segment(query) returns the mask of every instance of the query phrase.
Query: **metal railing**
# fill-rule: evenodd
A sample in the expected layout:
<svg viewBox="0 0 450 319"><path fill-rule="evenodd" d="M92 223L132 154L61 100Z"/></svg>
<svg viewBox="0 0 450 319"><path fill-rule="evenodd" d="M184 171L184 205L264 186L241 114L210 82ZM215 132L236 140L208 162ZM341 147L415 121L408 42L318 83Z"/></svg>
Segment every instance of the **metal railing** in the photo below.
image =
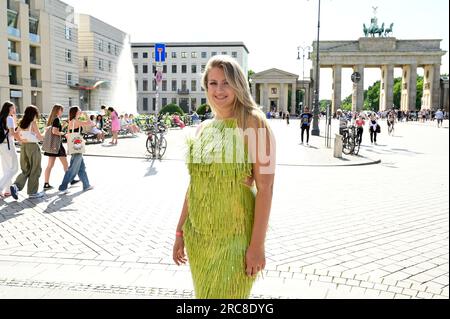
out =
<svg viewBox="0 0 450 319"><path fill-rule="evenodd" d="M9 84L12 85L22 85L22 80L18 78L14 77L9 77Z"/></svg>
<svg viewBox="0 0 450 319"><path fill-rule="evenodd" d="M179 95L189 95L190 93L189 89L178 89L177 92Z"/></svg>
<svg viewBox="0 0 450 319"><path fill-rule="evenodd" d="M20 62L20 54L16 52L8 52L8 59L13 61Z"/></svg>
<svg viewBox="0 0 450 319"><path fill-rule="evenodd" d="M21 35L20 30L11 26L8 26L7 30L8 34L9 35L15 37L20 38Z"/></svg>
<svg viewBox="0 0 450 319"><path fill-rule="evenodd" d="M30 42L35 43L40 43L40 36L36 34L30 33L29 36Z"/></svg>

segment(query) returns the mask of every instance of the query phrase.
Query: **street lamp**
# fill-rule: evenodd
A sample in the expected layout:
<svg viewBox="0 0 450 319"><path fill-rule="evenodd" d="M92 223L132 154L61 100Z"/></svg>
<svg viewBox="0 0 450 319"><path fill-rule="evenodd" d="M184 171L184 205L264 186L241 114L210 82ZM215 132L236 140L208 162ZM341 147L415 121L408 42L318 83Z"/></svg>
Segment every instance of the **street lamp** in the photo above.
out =
<svg viewBox="0 0 450 319"><path fill-rule="evenodd" d="M305 57L305 53L308 53L308 60L310 57L309 55L312 50L312 47L308 46L300 46L298 47L297 48L298 52L298 56L297 60L303 60L302 74L302 78L303 82L305 78L304 75L304 71ZM302 53L302 55L300 55L300 50Z"/></svg>
<svg viewBox="0 0 450 319"><path fill-rule="evenodd" d="M320 48L319 44L320 40L320 14L321 2L322 1L318 0L318 21L317 32L316 55L316 62L315 89L314 96L313 119L313 126L311 134L314 136L320 136L319 121L319 79L320 70L319 63Z"/></svg>

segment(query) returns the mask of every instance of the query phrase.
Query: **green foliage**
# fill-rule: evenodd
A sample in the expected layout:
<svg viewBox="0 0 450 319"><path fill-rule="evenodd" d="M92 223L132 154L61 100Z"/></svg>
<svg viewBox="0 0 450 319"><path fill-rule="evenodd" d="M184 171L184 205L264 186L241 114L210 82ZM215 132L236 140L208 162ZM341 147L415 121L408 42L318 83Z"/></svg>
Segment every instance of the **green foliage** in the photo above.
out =
<svg viewBox="0 0 450 319"><path fill-rule="evenodd" d="M369 88L365 93L365 99L363 109L366 110L370 111L374 111L379 109L380 95L380 91L381 81L376 81L373 86L369 87Z"/></svg>
<svg viewBox="0 0 450 319"><path fill-rule="evenodd" d="M320 112L326 112L328 104L329 105L331 105L331 100L322 100L319 102L320 106Z"/></svg>
<svg viewBox="0 0 450 319"><path fill-rule="evenodd" d="M180 115L184 115L185 112L179 106L175 104L169 104L167 105L161 109L160 113L162 114L166 114L167 113L171 115L177 113Z"/></svg>
<svg viewBox="0 0 450 319"><path fill-rule="evenodd" d="M196 111L198 115L205 115L206 109L207 106L208 108L208 104L203 104L199 106ZM211 111L211 108L210 109Z"/></svg>

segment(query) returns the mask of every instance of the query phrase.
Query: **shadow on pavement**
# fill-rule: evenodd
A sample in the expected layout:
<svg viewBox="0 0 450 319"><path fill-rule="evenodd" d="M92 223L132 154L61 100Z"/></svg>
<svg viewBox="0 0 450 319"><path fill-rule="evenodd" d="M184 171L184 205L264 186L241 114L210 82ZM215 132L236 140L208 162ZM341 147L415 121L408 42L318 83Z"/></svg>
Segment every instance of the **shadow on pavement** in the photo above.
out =
<svg viewBox="0 0 450 319"><path fill-rule="evenodd" d="M54 200L49 203L47 207L43 212L45 214L49 214L57 212L67 212L71 211L75 212L77 210L73 209L65 209L63 208L69 205L73 202L73 199L79 196L83 193L83 191L79 191L79 192L73 194L69 194L60 196L56 193L52 196L49 198L55 198Z"/></svg>

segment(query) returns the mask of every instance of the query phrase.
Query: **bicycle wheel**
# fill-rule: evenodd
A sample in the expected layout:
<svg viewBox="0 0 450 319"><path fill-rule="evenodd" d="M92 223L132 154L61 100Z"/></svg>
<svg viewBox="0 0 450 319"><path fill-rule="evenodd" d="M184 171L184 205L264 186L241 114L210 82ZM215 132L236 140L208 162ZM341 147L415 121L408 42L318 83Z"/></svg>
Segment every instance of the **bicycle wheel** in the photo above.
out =
<svg viewBox="0 0 450 319"><path fill-rule="evenodd" d="M148 152L152 157L156 157L157 152L156 154L157 139L155 135L154 134L150 134L147 139L146 143L146 147Z"/></svg>
<svg viewBox="0 0 450 319"><path fill-rule="evenodd" d="M343 142L343 153L347 155L350 155L354 151L355 145L353 138L352 140L348 135L344 137Z"/></svg>
<svg viewBox="0 0 450 319"><path fill-rule="evenodd" d="M358 155L360 150L360 144L357 137L356 139L355 137L354 142L354 146L355 144L353 152L354 155Z"/></svg>
<svg viewBox="0 0 450 319"><path fill-rule="evenodd" d="M162 137L158 138L158 147L159 159L161 159L164 155L166 151L167 147L167 139L166 141L165 137L161 136Z"/></svg>

